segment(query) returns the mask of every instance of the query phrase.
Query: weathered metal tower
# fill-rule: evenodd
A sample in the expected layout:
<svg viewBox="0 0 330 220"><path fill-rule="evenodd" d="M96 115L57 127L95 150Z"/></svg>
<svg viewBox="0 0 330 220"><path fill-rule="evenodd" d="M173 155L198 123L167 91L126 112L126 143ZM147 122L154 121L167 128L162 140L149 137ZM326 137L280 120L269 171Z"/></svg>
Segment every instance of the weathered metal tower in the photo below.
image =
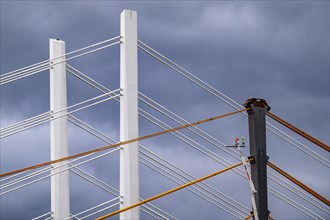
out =
<svg viewBox="0 0 330 220"><path fill-rule="evenodd" d="M252 163L251 168L251 177L256 190L256 201L258 216L260 220L267 220L269 216L268 204L267 185L267 162L269 158L267 155L266 146L266 123L265 118L266 114L270 109L265 100L253 98L248 100L244 104L245 108L251 108L248 111L249 131L250 149L250 155L255 157L255 163Z"/></svg>

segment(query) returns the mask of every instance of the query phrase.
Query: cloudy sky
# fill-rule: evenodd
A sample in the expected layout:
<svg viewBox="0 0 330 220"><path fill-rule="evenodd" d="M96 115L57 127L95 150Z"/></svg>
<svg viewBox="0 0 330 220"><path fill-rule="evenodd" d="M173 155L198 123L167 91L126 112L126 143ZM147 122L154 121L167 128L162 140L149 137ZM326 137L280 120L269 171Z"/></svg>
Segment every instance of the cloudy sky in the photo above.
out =
<svg viewBox="0 0 330 220"><path fill-rule="evenodd" d="M132 9L138 12L138 38L240 104L249 98L256 97L266 99L272 110L276 114L329 145L330 121L329 98L329 1L105 1L6 1L0 0L1 34L1 75L6 73L48 59L50 37L65 40L67 52L120 35L120 14L123 9ZM232 111L231 107L140 50L139 51L139 91L190 122ZM1 86L1 128L45 112L49 111L49 72L45 71L32 76ZM272 133L267 132L267 143L269 159L329 199L329 168L304 153ZM49 160L49 123L6 138L1 139L1 173ZM141 142L147 148L197 177L207 174L222 168L221 164L199 152L170 134ZM1 219L30 219L50 211L50 181L48 179L0 197ZM231 215L186 190L183 190L153 203L179 219L234 219ZM68 63L111 90L119 89L119 45L73 60ZM115 139L119 140L119 104L113 100L74 114L80 119ZM105 192L72 173L70 177L71 185L71 212L74 214L113 198ZM235 115L200 127L224 143L231 143L236 135L248 137L248 123L245 115ZM251 207L250 194L247 181L233 172L229 172L206 182L246 206ZM118 189L119 183L119 152L80 167L103 181ZM140 178L141 198L147 198L177 185L141 163L140 168ZM71 154L105 145L106 144L69 122L69 150ZM99 92L68 73L68 106L101 94ZM308 219L311 218L269 193L269 209L274 219ZM329 218L329 214L306 202L270 180L270 186L293 199L323 218ZM202 146L232 163L237 163L237 160L192 133L183 132ZM329 161L329 154L268 118L268 121ZM140 136L159 131L159 127L140 117ZM141 102L139 107L172 126L178 125ZM142 214L142 218L150 218L147 214ZM245 148L244 152L247 156L250 152Z"/></svg>

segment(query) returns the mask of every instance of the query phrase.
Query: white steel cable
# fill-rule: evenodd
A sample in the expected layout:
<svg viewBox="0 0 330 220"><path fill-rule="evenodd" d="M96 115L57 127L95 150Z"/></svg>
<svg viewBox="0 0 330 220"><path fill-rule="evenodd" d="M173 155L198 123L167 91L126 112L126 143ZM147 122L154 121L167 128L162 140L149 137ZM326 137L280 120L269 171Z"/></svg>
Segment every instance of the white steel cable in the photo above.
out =
<svg viewBox="0 0 330 220"><path fill-rule="evenodd" d="M140 161L142 164L148 167L158 173L171 180L177 184L181 185L179 184L182 184L176 180L172 177L171 177L167 174L166 174L162 171L158 171L160 170L156 169L154 165L150 165L146 162L145 161L143 157L140 157L141 160ZM242 216L237 214L230 211L229 211L223 207L211 200L202 196L201 196L202 198L219 208L220 208L229 214L237 218L238 219L242 219ZM191 187L186 188L186 189L199 196L199 193L197 193L191 189L193 187Z"/></svg>
<svg viewBox="0 0 330 220"><path fill-rule="evenodd" d="M119 191L111 186L107 184L95 177L76 167L76 168L70 170L73 172L84 179L93 184L104 190L109 193L115 196L117 196L119 195ZM164 216L154 211L152 209L152 213L153 212L160 216ZM82 173L88 175L83 175L76 171L77 170L78 170ZM163 212L161 209L156 209ZM166 213L167 212L165 212L168 216L169 214ZM151 208L145 207L149 209ZM115 193L113 192L114 190L115 192ZM119 196L118 198L120 198ZM151 205L150 203L149 205ZM89 177L86 177L87 176ZM100 183L102 184L99 184Z"/></svg>
<svg viewBox="0 0 330 220"><path fill-rule="evenodd" d="M88 125L77 118L71 115L70 114L68 120L84 130L89 133L103 141L109 144L112 144L116 142L112 141L114 139L110 139L109 137L98 131L89 125ZM110 143L109 138L111 141ZM107 138L104 138L105 137Z"/></svg>
<svg viewBox="0 0 330 220"><path fill-rule="evenodd" d="M40 125L52 120L54 120L65 116L82 110L102 103L120 96L120 94L115 94L115 93L121 90L119 89L112 92L95 97L73 105L67 108L52 112L49 118L42 118L38 121L32 121L31 124L22 126L22 127L15 128L6 132L1 133L0 138L1 139L12 135L23 131ZM71 111L58 115L54 117L53 115L79 106L86 103L99 99L104 96L109 96L102 100L98 101ZM116 95L111 96L111 94L114 94Z"/></svg>
<svg viewBox="0 0 330 220"><path fill-rule="evenodd" d="M0 133L2 133L10 129L16 128L17 127L24 126L24 125L33 121L39 120L41 118L45 117L49 117L50 111L43 113L21 121L8 126L4 127L0 129Z"/></svg>
<svg viewBox="0 0 330 220"><path fill-rule="evenodd" d="M67 72L71 73L72 75L84 82L90 86L94 88L95 88L103 93L105 93L104 91L99 89L99 88L95 86L93 82L92 83L89 79L85 79L76 73L71 70L67 68Z"/></svg>
<svg viewBox="0 0 330 220"><path fill-rule="evenodd" d="M76 168L70 170L79 176L95 185L109 193L115 196L117 196L119 195L119 191L95 177L80 169L76 167ZM177 219L160 209L156 207L149 203L146 203L161 212L166 214L166 215L170 216L174 219ZM159 213L143 205L143 206L159 216L163 216L165 219L169 219ZM77 170L86 175L82 175L75 171ZM140 200L144 200L142 199L140 198ZM113 192L114 190L115 192L115 193ZM86 177L87 176L89 177ZM103 185L105 186L102 186Z"/></svg>
<svg viewBox="0 0 330 220"><path fill-rule="evenodd" d="M228 202L224 199L218 196L216 196L200 184L196 184L196 185L190 187L192 192L193 190L196 195L210 202L209 200L212 200L222 205L222 209L229 209L234 212L238 215L241 215L241 218L245 218L243 217L246 216L246 213L240 209L237 209L237 207ZM191 181L194 179L187 179L183 177L182 177L168 166L156 160L148 155L142 153L140 156L141 159L155 167L156 167L163 172L167 173L167 175L171 176L176 179L176 183L180 185L186 183L187 181ZM168 171L169 169L172 173ZM168 170L165 170L166 167Z"/></svg>
<svg viewBox="0 0 330 220"><path fill-rule="evenodd" d="M24 78L46 70L54 66L71 60L99 51L115 45L120 44L120 41L117 41L117 42L103 46L99 48L88 51L81 54L76 55L72 57L64 59L64 60L52 63L46 67L37 69L35 70L10 77L7 78L2 80L0 78L0 85L2 85L6 84L10 82L16 81L16 80Z"/></svg>
<svg viewBox="0 0 330 220"><path fill-rule="evenodd" d="M77 167L73 168L76 170L80 170L78 171L82 173L86 176L87 176L92 179L108 188L111 191L115 191L111 193L115 196L118 196L119 194L119 190L118 190L115 188L104 182L92 175L81 169Z"/></svg>
<svg viewBox="0 0 330 220"><path fill-rule="evenodd" d="M57 169L60 167L70 164L70 167L63 169L55 173L42 177L38 179L22 185L13 189L14 190L9 190L0 194L0 196L16 190L16 188L19 189L26 186L44 179L57 174L65 171L76 167L86 163L94 160L112 153L120 149L118 148L115 149L102 154L86 160L77 164L73 165L69 163L71 163L85 157L93 155L94 153L80 157L80 158L73 159L72 161L66 162L48 170L51 170ZM16 184L23 181L20 180L15 183ZM47 170L41 172L44 173L49 171ZM10 187L8 186L2 187L5 188ZM13 185L13 184L10 184L10 186ZM38 175L42 174L40 173ZM28 177L31 178L33 177Z"/></svg>
<svg viewBox="0 0 330 220"><path fill-rule="evenodd" d="M243 210L247 211L251 210L249 208L236 201L232 199L228 196L224 194L205 183L202 183L194 185L198 188L198 187L206 191L202 193L206 192L210 195L214 196L229 204L234 207L237 208L237 206L240 206L239 211ZM150 154L142 151L140 151L143 155L147 157L153 161L161 165L161 169L166 168L172 172L171 176L172 175L178 175L175 177L183 182L188 181L192 181L198 178L188 176L188 177L178 172L174 169L172 167L179 169L177 170L182 170L171 163L165 160L164 159L162 163L157 154L155 158L153 155L155 153ZM232 203L228 201L228 199L235 203L236 204L232 204ZM185 175L186 173L187 172L183 171ZM212 198L215 200L217 199ZM150 160L149 161L151 164ZM213 190L214 192L211 191Z"/></svg>
<svg viewBox="0 0 330 220"><path fill-rule="evenodd" d="M166 116L172 120L180 125L188 124L189 122L177 115L158 103L153 100L140 92L139 93L139 100L157 111L162 114ZM236 159L239 160L239 158L236 152L231 149L233 151L231 152L226 148L224 148L226 145L217 139L205 132L201 129L196 126L191 126L193 127L186 128L195 134L213 145L219 149L230 155ZM223 146L223 147L219 146L219 144Z"/></svg>
<svg viewBox="0 0 330 220"><path fill-rule="evenodd" d="M220 96L211 90L212 89L216 90L203 81L196 77L192 74L170 60L150 47L145 45L143 42L139 41L138 42L144 46L138 45L138 49L139 48L143 51L170 68L176 72L180 74L194 83L213 95L219 98L224 102L236 109L241 109L241 105L240 107L237 107L225 99L227 99L231 100L230 98L219 92ZM182 73L183 70L186 73L191 76L191 77L188 76ZM151 52L144 48L145 46L146 47L153 52ZM207 85L212 88L211 89L204 86ZM191 79L192 76L196 79ZM156 53L158 55L156 55L152 53ZM159 56L163 58L161 58L157 57ZM165 59L166 61L162 60ZM181 69L182 71L179 70Z"/></svg>
<svg viewBox="0 0 330 220"><path fill-rule="evenodd" d="M148 211L148 210L145 206L141 206L140 209L141 211L154 218L155 219L159 219L157 220L164 219L168 219L166 218L161 218Z"/></svg>
<svg viewBox="0 0 330 220"><path fill-rule="evenodd" d="M121 43L120 41L115 41L117 42L113 43L100 47L96 49L91 50L78 55L76 55L72 57L71 57L59 62L56 62L50 65L52 66L65 62L70 61L70 60L78 58L92 53L105 49L109 47L111 47Z"/></svg>
<svg viewBox="0 0 330 220"><path fill-rule="evenodd" d="M110 42L121 38L121 36L117 36L97 43L81 48L71 52L67 53L63 55L61 55L52 59L53 60L64 57L64 56L68 56L81 51L93 48L94 47L107 43L109 43Z"/></svg>
<svg viewBox="0 0 330 220"><path fill-rule="evenodd" d="M75 219L80 220L80 218L76 217L74 217ZM72 216L72 213L70 213L70 216Z"/></svg>
<svg viewBox="0 0 330 220"><path fill-rule="evenodd" d="M78 103L70 106L66 108L58 110L53 112L52 110L51 113L54 114L64 111L65 111L78 106L95 100L102 98L102 97L111 95L116 93L121 91L121 89L116 89L116 90L108 92L103 94L89 99Z"/></svg>
<svg viewBox="0 0 330 220"><path fill-rule="evenodd" d="M10 136L23 131L33 128L40 125L48 122L65 116L82 110L100 104L104 102L115 98L120 96L120 94L113 96L106 98L100 101L95 102L72 111L68 112L69 113L64 113L55 117L50 117L47 119L43 119L28 126L23 127L19 129L16 129L12 131L8 132L3 132L6 134L1 134L0 139Z"/></svg>
<svg viewBox="0 0 330 220"><path fill-rule="evenodd" d="M84 130L94 134L95 133L99 135L100 136L94 136L96 137L108 144L112 144L117 142L116 141L107 135L99 131L90 125L84 122L76 117L72 115L69 115L69 120Z"/></svg>
<svg viewBox="0 0 330 220"><path fill-rule="evenodd" d="M310 150L306 147L307 148L302 148L297 145L297 144L292 141L294 141L301 144L301 143L297 141L274 126L273 126L268 123L267 123L268 125L272 127L272 128L270 128L271 127L267 127L268 130L271 131L271 132L284 140L294 146L301 151L305 153L310 156L316 160L329 168L330 168L330 161L329 161L325 158L318 154L313 151L311 152L308 151ZM273 128L276 128L277 131L276 131L272 129ZM282 135L279 133L280 131L283 135ZM283 136L284 134L286 136Z"/></svg>
<svg viewBox="0 0 330 220"><path fill-rule="evenodd" d="M9 77L7 78L9 79L0 79L0 86L17 80L25 78L29 76L31 76L37 73L45 71L49 69L50 69L49 63L47 66L38 68L32 71L24 72L24 74L17 75Z"/></svg>
<svg viewBox="0 0 330 220"><path fill-rule="evenodd" d="M52 214L52 212L48 212L46 213L41 215L32 219L32 220L36 220L47 216Z"/></svg>
<svg viewBox="0 0 330 220"><path fill-rule="evenodd" d="M78 216L84 214L93 210L101 207L108 204L113 202L117 200L119 200L120 196L118 196L112 199L102 203L90 208L78 213L73 215L68 218L64 219L67 220L71 219L70 218Z"/></svg>
<svg viewBox="0 0 330 220"><path fill-rule="evenodd" d="M0 75L0 80L3 80L8 78L9 77L16 76L17 74L21 74L27 72L27 71L31 71L38 68L43 67L46 65L49 65L49 59L44 61L43 61L30 65L26 67L21 68L7 73L3 74Z"/></svg>
<svg viewBox="0 0 330 220"><path fill-rule="evenodd" d="M118 36L116 37L102 41L98 43L93 44L79 49L65 54L63 55L58 56L53 58L52 60L57 60L55 59L61 58L65 56L71 55L71 54L79 52L83 50L89 49L96 46L107 43L108 42L115 40L120 38L120 36ZM33 64L29 66L24 67L13 71L8 72L4 74L1 74L0 76L3 77L10 75L14 73L22 71L26 69L30 69L35 66L39 65L43 63L47 63L51 60L48 59L35 64Z"/></svg>
<svg viewBox="0 0 330 220"><path fill-rule="evenodd" d="M329 214L330 216L330 208L322 202L317 199L294 185L292 185L288 182L284 181L272 173L268 171L267 173L271 175L267 177L277 184L294 194L307 202L317 208ZM274 176L275 178L275 179L273 178Z"/></svg>
<svg viewBox="0 0 330 220"><path fill-rule="evenodd" d="M23 172L11 175L7 177L1 179L0 182L1 184L0 185L5 184L3 182L7 181L13 178L21 175L29 171L23 171Z"/></svg>
<svg viewBox="0 0 330 220"><path fill-rule="evenodd" d="M78 171L74 169L71 169L70 171L82 178L103 190L115 196L118 196L118 194L112 192L112 191L101 185L95 181L88 177Z"/></svg>
<svg viewBox="0 0 330 220"><path fill-rule="evenodd" d="M74 75L75 76L91 86L96 89L104 93L110 92L110 90L96 81L84 74L80 71L68 64L66 64L67 68L67 71ZM75 72L77 73L74 73Z"/></svg>
<svg viewBox="0 0 330 220"><path fill-rule="evenodd" d="M200 152L221 164L226 167L232 165L230 162L211 151L201 145L195 141L178 131L174 131L176 132L170 133L170 134L178 138ZM141 109L141 113L140 115L159 127L165 130L168 129L173 128L151 115L145 111ZM244 176L244 171L243 174L242 174L240 169L236 168L231 170L233 171L240 175Z"/></svg>
<svg viewBox="0 0 330 220"><path fill-rule="evenodd" d="M85 155L78 158L73 159L70 161L65 162L58 165L54 168L53 168L50 166L47 167L29 174L25 175L26 176L21 177L3 185L2 185L0 189L2 190L9 187L9 186L14 185L27 180L29 179L37 176L50 171L54 169L57 169L61 167L66 165L70 165L72 163L77 161L95 154L94 152L93 154ZM29 171L24 171L27 172L32 170L27 170Z"/></svg>
<svg viewBox="0 0 330 220"><path fill-rule="evenodd" d="M14 128L6 131L7 132L1 132L0 135L0 139L11 136L12 135L16 134L21 132L38 126L45 123L49 122L51 119L49 114L48 117L44 117L34 121L29 122L29 123L24 124L19 127Z"/></svg>
<svg viewBox="0 0 330 220"><path fill-rule="evenodd" d="M2 190L11 186L27 180L31 178L35 177L49 171L50 169L50 167L45 167L45 168L38 170L34 172L21 177L11 181L4 184L1 184L0 189L1 190Z"/></svg>
<svg viewBox="0 0 330 220"><path fill-rule="evenodd" d="M268 189L269 192L286 203L290 205L300 211L312 218L315 219L321 219L326 220L317 214L308 209L297 202L291 199L282 193L269 186Z"/></svg>
<svg viewBox="0 0 330 220"><path fill-rule="evenodd" d="M49 178L49 177L65 171L70 169L81 165L86 163L100 158L107 155L115 152L119 150L121 148L116 148L112 150L100 155L96 156L92 158L76 164L69 167L53 173L43 177L37 179L27 183L23 184L20 186L13 188L2 193L0 193L0 197L1 196L14 191L22 188L32 184L40 181L44 179ZM58 169L58 167L53 168L56 169ZM92 155L91 153L90 155Z"/></svg>
<svg viewBox="0 0 330 220"><path fill-rule="evenodd" d="M147 205L143 205L141 206L140 207L140 208L142 212L144 208L145 209L149 211L150 212L146 213L153 217L157 219L164 219L169 220L170 218L163 215L157 212L150 207L146 206ZM143 199L139 200L142 201L143 201ZM149 204L151 203L147 203L145 204ZM176 219L175 217L174 219Z"/></svg>
<svg viewBox="0 0 330 220"><path fill-rule="evenodd" d="M170 162L161 157L148 149L142 146L141 145L141 150L144 150L149 156L152 155L156 161L160 163L161 161L166 163L167 165L172 167L171 170L181 176L187 180L190 180L197 179L196 177L187 172ZM249 210L249 208L235 200L218 190L214 188L208 184L203 182L201 182L200 185L202 185L210 191L214 191L209 193L211 193L216 196L219 197L215 194L219 194L227 199L225 200L227 201L229 200L234 203L233 206L238 206L242 209Z"/></svg>
<svg viewBox="0 0 330 220"><path fill-rule="evenodd" d="M17 179L11 181L5 184L1 185L1 187L0 189L2 190L11 186L27 180L42 174L47 173L52 170L55 169L57 169L63 166L68 165L69 165L74 162L80 160L89 156L94 155L92 154L88 155L85 155L81 157L73 159L70 161L65 162L60 164L53 168L50 166L47 167L40 170L38 170L32 173L26 175ZM30 169L29 171L31 171ZM27 170L26 172L28 172Z"/></svg>
<svg viewBox="0 0 330 220"><path fill-rule="evenodd" d="M116 203L104 208L92 213L82 217L80 217L81 220L85 219L89 217L97 214L104 211L109 209L115 206L120 204L120 202L118 202Z"/></svg>
<svg viewBox="0 0 330 220"><path fill-rule="evenodd" d="M154 214L155 213L159 214L160 211L162 214L167 216L167 219L171 219L178 220L177 218L172 215L171 215L163 210L159 208L151 203L146 203L142 205L144 207L151 206L149 207L148 208L153 210ZM144 199L140 198L141 201ZM156 209L154 210L152 209Z"/></svg>
<svg viewBox="0 0 330 220"><path fill-rule="evenodd" d="M137 46L142 50L162 63L166 65L175 71L202 88L213 95L220 99L232 107L236 109L240 109L239 104L232 99L225 95L197 77L171 60L167 58L166 57L139 40L140 41L137 41L142 45ZM323 164L321 161L325 159L323 157L296 140L292 137L286 134L286 136L290 138L290 139L297 144L293 145L291 141L289 143L301 150L303 148L306 150L302 152L309 151L308 155L315 159ZM267 123L267 129L274 133L274 131L270 130L268 126L274 127L276 126L272 125L268 122ZM282 135L276 134L278 136L287 141ZM328 161L327 160L326 166L330 167L330 162ZM247 115L244 111L243 114L247 116ZM166 61L162 60L165 59ZM228 99L229 101L225 100ZM285 134L284 131L283 134Z"/></svg>
<svg viewBox="0 0 330 220"><path fill-rule="evenodd" d="M117 196L119 195L119 191L113 187L107 184L95 177L87 173L87 172L80 169L76 167L76 168L70 170L72 171L81 177L95 185L109 193L115 196ZM170 216L172 216L162 210L156 207L149 203L146 203L161 212L165 213L166 215ZM74 170L78 170L82 173L86 175L84 176L79 174ZM156 213L158 215L164 216L154 211L152 212ZM140 200L144 200L142 199L140 198ZM171 217L174 218L175 220L175 217ZM115 192L115 193L113 192L114 190ZM149 207L148 209L150 209ZM86 177L87 176L89 177ZM103 185L105 186L102 186Z"/></svg>
<svg viewBox="0 0 330 220"><path fill-rule="evenodd" d="M101 92L103 94L107 93L112 92L111 90L97 82L86 75L84 74L80 71L67 64L67 71L82 81ZM121 101L117 98L114 99L118 102L120 102Z"/></svg>
<svg viewBox="0 0 330 220"><path fill-rule="evenodd" d="M35 123L39 122L38 120L42 121L46 118L48 118L50 113L54 114L62 112L86 103L99 99L105 96L109 96L118 92L120 92L120 89L116 89L118 90L111 91L107 93L97 96L92 98L73 105L68 107L64 109L62 109L52 112L53 111L46 112L28 119L22 121L9 126L5 127L0 130L1 135L8 133L14 129L21 129L28 126L30 122L31 123Z"/></svg>
<svg viewBox="0 0 330 220"><path fill-rule="evenodd" d="M60 58L85 50L90 49L96 46L110 42L119 38L121 37L119 35L118 37L112 38L108 40L79 49L54 58L49 60L49 59L20 69L18 70L12 71L8 73L0 75L0 85L5 84L9 82L15 81L17 79L23 78L45 70L49 69L51 65L50 65L53 61L54 63L52 65L56 65L67 61L73 59L92 53L93 53L111 46L113 46L120 43L120 41L116 41L115 43L109 44L90 51L85 52L81 54L71 57L59 62L55 63L54 61Z"/></svg>

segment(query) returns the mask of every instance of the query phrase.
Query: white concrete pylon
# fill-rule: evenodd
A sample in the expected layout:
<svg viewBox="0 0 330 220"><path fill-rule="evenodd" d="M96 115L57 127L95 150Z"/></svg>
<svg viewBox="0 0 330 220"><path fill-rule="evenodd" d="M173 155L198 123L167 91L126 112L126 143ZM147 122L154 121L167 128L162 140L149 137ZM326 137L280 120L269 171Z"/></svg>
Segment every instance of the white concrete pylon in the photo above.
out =
<svg viewBox="0 0 330 220"><path fill-rule="evenodd" d="M121 35L120 58L120 87L122 90L122 95L120 99L120 140L123 141L137 138L139 134L138 129L138 90L137 45L137 15L136 11L128 10L124 9L121 14L121 20L120 29ZM138 142L134 142L123 146L120 152L120 186L121 204L121 208L131 205L135 203L139 202L139 179ZM121 219L132 219L136 220L140 218L140 212L138 207L119 214Z"/></svg>
<svg viewBox="0 0 330 220"><path fill-rule="evenodd" d="M53 112L67 108L67 97L66 74L66 69L65 62L58 63L65 60L65 56L60 57L65 54L65 42L57 39L50 39L50 58L51 62L50 75L50 105L51 117L56 117L61 114L65 114L67 111L62 111L54 114ZM52 219L65 219L70 217L69 171L68 170L51 176L51 205ZM67 115L50 121L50 130L51 160L53 160L68 156L68 147L67 124ZM65 165L60 168L50 171L53 173L57 172L68 167L68 165ZM61 165L61 163L57 163L52 166L55 167ZM51 59L56 58L55 61ZM52 66L53 63L57 64Z"/></svg>

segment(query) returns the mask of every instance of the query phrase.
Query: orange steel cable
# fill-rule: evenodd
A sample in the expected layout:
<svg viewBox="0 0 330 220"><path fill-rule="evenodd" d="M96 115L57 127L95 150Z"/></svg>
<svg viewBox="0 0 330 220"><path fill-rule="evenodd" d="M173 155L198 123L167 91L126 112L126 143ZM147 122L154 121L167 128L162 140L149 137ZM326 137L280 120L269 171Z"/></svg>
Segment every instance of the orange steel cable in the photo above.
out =
<svg viewBox="0 0 330 220"><path fill-rule="evenodd" d="M247 217L243 220L248 220L254 216L254 213L251 214Z"/></svg>
<svg viewBox="0 0 330 220"><path fill-rule="evenodd" d="M167 191L164 192L149 198L134 204L118 210L95 219L98 220L102 220L118 214L120 213L136 207L144 204L159 198L175 192L184 188L188 187L192 185L210 178L220 174L237 167L243 164L242 162L235 164L213 173L200 178L190 182L184 184ZM249 159L246 161L249 162L253 160L253 158Z"/></svg>
<svg viewBox="0 0 330 220"><path fill-rule="evenodd" d="M121 142L118 142L114 144L98 148L69 156L46 162L16 170L1 174L0 173L0 178L11 175L15 174L29 170L38 168L57 163L72 159L79 157L106 150L123 145L143 140L157 136L176 131L182 129L198 125L204 123L212 121L229 116L235 114L245 111L250 110L248 109L243 109L241 110L235 111L224 114L209 118L194 122L177 127L162 131L157 132L147 135L136 138Z"/></svg>
<svg viewBox="0 0 330 220"><path fill-rule="evenodd" d="M287 178L288 179L303 189L318 199L329 206L330 206L330 201L328 200L324 197L319 194L318 193L307 186L300 181L295 178L278 167L272 163L268 161L267 164L269 166L276 171Z"/></svg>
<svg viewBox="0 0 330 220"><path fill-rule="evenodd" d="M300 135L327 151L330 152L330 147L312 136L306 133L300 129L291 124L284 120L274 114L270 112L267 112L267 115L278 122L295 132Z"/></svg>

